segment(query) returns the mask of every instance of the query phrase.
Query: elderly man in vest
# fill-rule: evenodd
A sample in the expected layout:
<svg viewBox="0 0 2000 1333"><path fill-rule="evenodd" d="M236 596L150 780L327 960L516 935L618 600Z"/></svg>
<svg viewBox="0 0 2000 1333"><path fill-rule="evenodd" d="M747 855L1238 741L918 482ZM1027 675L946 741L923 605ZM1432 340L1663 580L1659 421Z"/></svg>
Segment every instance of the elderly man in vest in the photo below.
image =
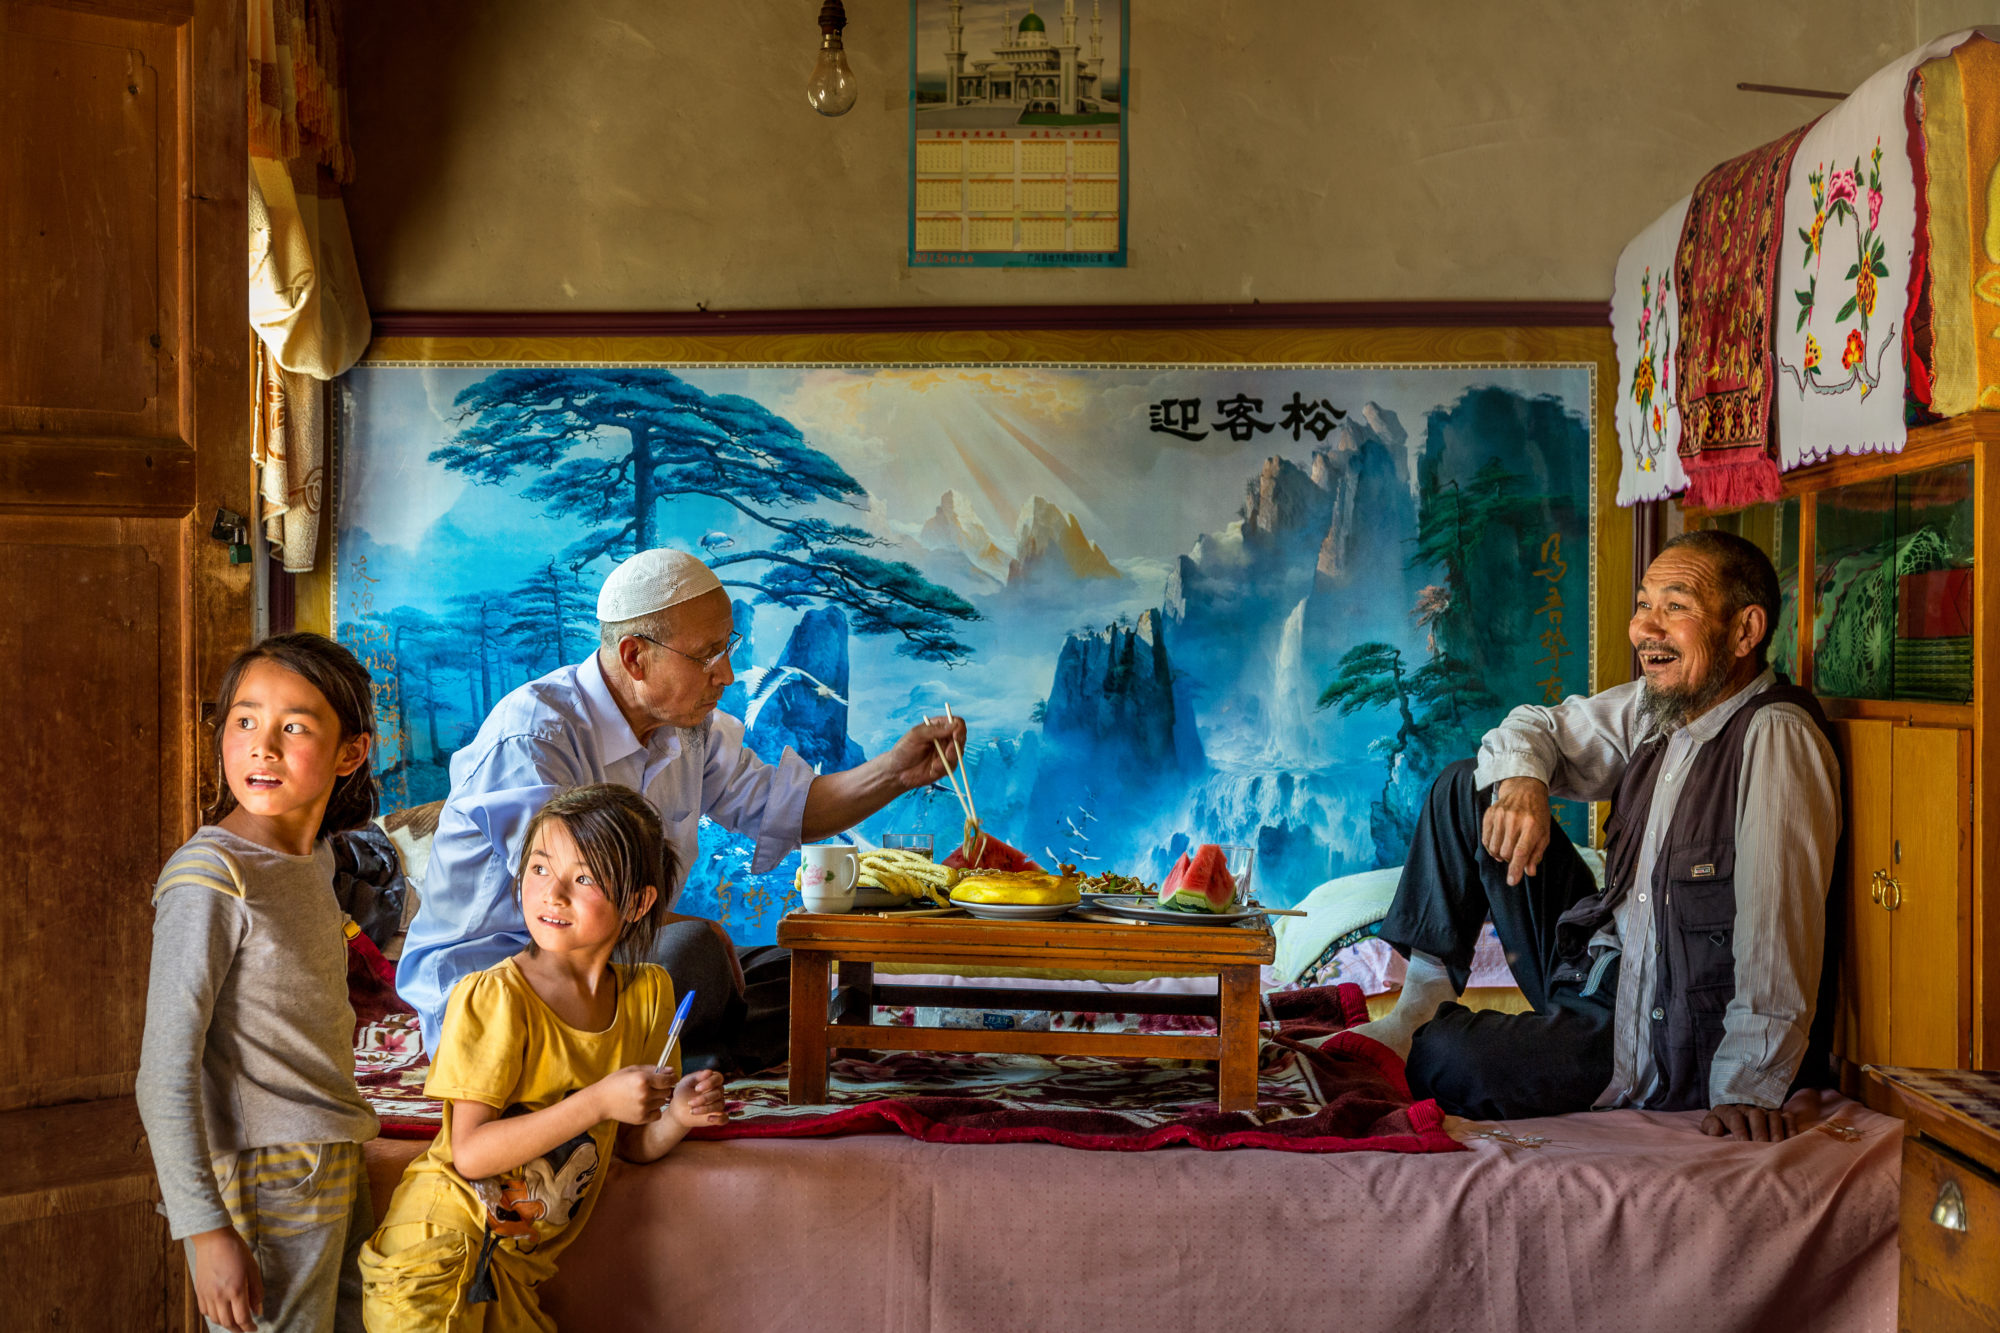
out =
<svg viewBox="0 0 2000 1333"><path fill-rule="evenodd" d="M1794 1086L1824 1080L1831 1005L1820 1000L1827 935L1826 901L1840 826L1838 763L1824 716L1812 696L1766 666L1781 594L1770 560L1746 540L1702 530L1671 540L1646 571L1629 631L1644 679L1550 707L1520 706L1484 738L1478 759L1447 768L1431 789L1394 902L1380 933L1410 960L1405 989L1391 1014L1355 1030L1405 1055L1411 1089L1457 1114L1497 1120L1598 1108L1706 1109L1705 1133L1760 1141L1785 1139L1795 1128L1783 1105ZM1472 1012L1452 1001L1467 981L1475 941L1489 914L1532 1013ZM1603 890L1550 815L1549 797L1612 802Z"/></svg>
<svg viewBox="0 0 2000 1333"><path fill-rule="evenodd" d="M964 740L963 722L940 720L913 728L882 754L844 773L817 774L789 748L773 766L744 746L742 722L715 709L732 678L729 655L737 640L729 596L711 569L690 554L657 548L634 555L611 573L599 596L600 646L588 659L524 684L497 703L472 742L456 752L420 901L398 968L397 990L419 1013L426 1048L434 1051L451 988L461 978L522 950L528 939L513 888L527 822L549 797L570 786L611 781L638 790L655 806L677 860L676 883L659 886L670 908L698 857L698 828L704 816L755 840L753 872L765 874L802 842L824 839L859 822L905 791L937 781ZM786 950L736 950L718 923L667 911L653 954L682 990L698 993L681 1040L684 1067L753 1069L784 1059L788 1034Z"/></svg>

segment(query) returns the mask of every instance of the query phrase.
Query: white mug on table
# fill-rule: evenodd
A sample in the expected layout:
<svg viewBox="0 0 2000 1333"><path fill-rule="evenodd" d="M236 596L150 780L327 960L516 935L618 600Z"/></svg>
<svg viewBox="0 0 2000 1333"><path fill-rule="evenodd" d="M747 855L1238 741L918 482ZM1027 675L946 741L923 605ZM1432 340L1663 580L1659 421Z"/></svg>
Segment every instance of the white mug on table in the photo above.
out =
<svg viewBox="0 0 2000 1333"><path fill-rule="evenodd" d="M855 849L847 843L807 845L801 848L801 891L805 907L811 912L844 913L852 908L858 873L858 859Z"/></svg>

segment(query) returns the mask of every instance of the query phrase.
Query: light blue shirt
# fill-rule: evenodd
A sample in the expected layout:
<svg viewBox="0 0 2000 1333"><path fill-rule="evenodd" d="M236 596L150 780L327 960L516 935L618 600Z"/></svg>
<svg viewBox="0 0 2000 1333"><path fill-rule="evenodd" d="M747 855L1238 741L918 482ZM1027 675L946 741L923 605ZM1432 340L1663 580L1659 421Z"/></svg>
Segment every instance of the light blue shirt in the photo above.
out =
<svg viewBox="0 0 2000 1333"><path fill-rule="evenodd" d="M661 727L644 746L619 710L595 654L580 665L565 667L515 689L497 704L472 742L452 755L451 789L441 815L418 905L397 970L397 991L420 1015L425 1049L435 1051L450 989L459 979L519 952L529 940L513 888L527 823L549 798L565 788L599 782L621 783L642 793L656 809L677 860L674 883L665 890L674 902L698 853L698 827L703 816L756 840L753 872L767 873L798 846L813 770L789 747L773 767L745 748L741 721L716 711L700 727Z"/></svg>

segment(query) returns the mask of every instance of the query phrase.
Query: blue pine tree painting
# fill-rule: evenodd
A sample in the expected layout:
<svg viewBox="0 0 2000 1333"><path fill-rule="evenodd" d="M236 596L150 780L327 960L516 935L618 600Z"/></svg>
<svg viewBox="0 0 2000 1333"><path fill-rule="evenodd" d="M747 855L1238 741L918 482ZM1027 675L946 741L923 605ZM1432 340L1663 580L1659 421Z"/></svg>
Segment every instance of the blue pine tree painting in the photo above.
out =
<svg viewBox="0 0 2000 1333"><path fill-rule="evenodd" d="M741 642L721 708L745 720L747 743L768 759L790 747L822 772L847 768L949 703L973 722L965 769L985 827L1042 861L1157 877L1195 840L1253 845L1265 902L1294 902L1327 876L1400 861L1417 804L1435 771L1469 751L1507 707L1588 689L1590 377L1576 368L875 367L362 366L342 381L336 623L375 671L385 732L379 770L391 806L442 797L450 758L505 691L594 649L596 587L625 553L662 544L700 553L731 589ZM791 899L791 867L752 877L745 842L707 824L681 909L723 918L741 942L768 940ZM942 857L960 838L959 805L942 787L905 796L855 833L930 832Z"/></svg>

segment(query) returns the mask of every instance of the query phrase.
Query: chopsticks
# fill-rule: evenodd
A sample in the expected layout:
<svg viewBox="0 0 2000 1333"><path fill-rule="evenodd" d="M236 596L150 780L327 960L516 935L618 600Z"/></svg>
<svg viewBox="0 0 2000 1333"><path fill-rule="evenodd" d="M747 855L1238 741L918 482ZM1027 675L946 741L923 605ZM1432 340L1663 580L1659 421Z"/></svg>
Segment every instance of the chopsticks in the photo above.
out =
<svg viewBox="0 0 2000 1333"><path fill-rule="evenodd" d="M969 775L964 772L964 761L962 752L954 731L953 740L954 753L957 757L959 774L963 788L964 803L967 815L973 826L980 829L979 838L970 860L972 866L977 866L983 853L986 837L973 800L970 786ZM955 724L957 720L953 717L950 704L946 701L945 712L947 719Z"/></svg>
<svg viewBox="0 0 2000 1333"><path fill-rule="evenodd" d="M953 760L947 757L940 742L934 738L933 745L943 767L948 784L958 800L970 826L978 829L980 824L970 791L969 776L962 771L964 763L962 750L953 732L953 753L956 757L956 770ZM976 865L986 839L982 830L970 857L971 864ZM945 706L945 715L950 722L957 723L948 702ZM932 719L926 715L925 722L929 723Z"/></svg>

